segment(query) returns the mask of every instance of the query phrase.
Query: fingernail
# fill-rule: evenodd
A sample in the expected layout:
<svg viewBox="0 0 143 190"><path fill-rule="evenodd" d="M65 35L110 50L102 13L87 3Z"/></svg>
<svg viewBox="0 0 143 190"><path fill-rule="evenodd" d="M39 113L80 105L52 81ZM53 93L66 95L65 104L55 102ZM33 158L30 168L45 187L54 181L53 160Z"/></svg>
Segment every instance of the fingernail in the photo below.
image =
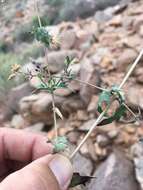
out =
<svg viewBox="0 0 143 190"><path fill-rule="evenodd" d="M72 165L71 164L69 160L65 157L61 155L55 155L53 159L50 161L49 165L57 180L59 184L62 189L66 189L67 188L72 177L73 171Z"/></svg>

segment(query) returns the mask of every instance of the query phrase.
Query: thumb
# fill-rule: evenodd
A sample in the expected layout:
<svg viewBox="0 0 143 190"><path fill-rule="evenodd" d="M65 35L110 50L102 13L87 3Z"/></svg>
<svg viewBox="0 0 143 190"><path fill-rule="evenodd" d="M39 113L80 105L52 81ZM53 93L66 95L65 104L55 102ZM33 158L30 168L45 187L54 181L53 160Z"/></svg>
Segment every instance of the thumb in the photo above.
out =
<svg viewBox="0 0 143 190"><path fill-rule="evenodd" d="M8 189L15 190L28 190L26 189L35 190L66 190L72 177L73 171L70 161L65 157L57 154L58 155L49 155L41 158L33 162L22 169L10 175L6 178L4 179L0 185L0 189L3 190L10 190Z"/></svg>

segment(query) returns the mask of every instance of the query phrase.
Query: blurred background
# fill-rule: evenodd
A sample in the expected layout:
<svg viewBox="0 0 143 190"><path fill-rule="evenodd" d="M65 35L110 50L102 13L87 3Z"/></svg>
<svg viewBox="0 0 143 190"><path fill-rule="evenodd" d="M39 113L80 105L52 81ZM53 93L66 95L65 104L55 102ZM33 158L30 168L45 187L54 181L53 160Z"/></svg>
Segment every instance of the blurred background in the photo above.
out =
<svg viewBox="0 0 143 190"><path fill-rule="evenodd" d="M24 78L22 74L17 76L12 80L8 80L11 70L11 66L15 64L20 64L23 71L33 69L33 61L41 65L46 66L48 60L50 67L50 72L54 74L59 74L62 70L64 66L64 61L67 55L79 59L78 63L72 65L72 69L76 74L79 80L106 88L114 84L120 84L125 74L138 55L143 47L143 0L38 0L39 13L42 23L52 35L56 36L60 42L59 47L52 47L48 52L46 60L43 46L35 40L32 33L33 27L39 26L35 8L34 0L0 0L0 121L1 127L7 127L25 130L46 135L52 140L53 134L53 121L51 95L45 92L32 93L37 83L36 77L29 81ZM86 175L96 175L98 178L85 187L79 187L75 189L106 190L138 190L143 189L143 147L142 143L143 129L142 115L143 109L143 57L124 87L126 102L135 114L140 114L140 119L137 123L131 116L126 121L124 120L105 126L96 129L81 149L74 160L75 169ZM59 108L64 116L64 120L58 119L58 126L59 134L67 136L71 144L77 146L96 119L98 115L97 110L97 104L100 91L92 87L72 81L68 89L64 89L56 90L55 95L56 106Z"/></svg>

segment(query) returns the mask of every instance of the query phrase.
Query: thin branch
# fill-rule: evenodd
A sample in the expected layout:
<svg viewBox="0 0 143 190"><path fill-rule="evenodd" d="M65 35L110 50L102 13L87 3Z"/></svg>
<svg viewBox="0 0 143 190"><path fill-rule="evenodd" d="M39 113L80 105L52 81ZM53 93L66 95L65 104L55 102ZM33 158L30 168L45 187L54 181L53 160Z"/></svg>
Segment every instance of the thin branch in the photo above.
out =
<svg viewBox="0 0 143 190"><path fill-rule="evenodd" d="M143 55L143 49L142 49L139 54L137 58L134 63L133 63L131 67L125 76L119 87L120 90L126 82L133 71L138 63L139 63L140 60Z"/></svg>
<svg viewBox="0 0 143 190"><path fill-rule="evenodd" d="M123 103L123 104L130 113L136 118L137 118L137 115L129 108L127 104Z"/></svg>
<svg viewBox="0 0 143 190"><path fill-rule="evenodd" d="M88 85L92 87L96 88L103 91L107 91L108 90L103 88L92 84L78 79L73 79L73 80L83 84Z"/></svg>
<svg viewBox="0 0 143 190"><path fill-rule="evenodd" d="M83 84L86 85L96 88L102 91L109 91L107 89L97 86L87 82L83 81L79 79L72 79L72 80ZM54 77L56 78L60 78L60 77L55 75ZM67 77L64 76L65 79L69 79L71 78Z"/></svg>
<svg viewBox="0 0 143 190"><path fill-rule="evenodd" d="M55 136L56 140L58 136L57 121L56 113L55 109L56 111L55 100L54 93L53 92L51 93L52 97L52 106L53 110L54 124ZM47 64L47 69L49 78L51 78L51 75L48 62L47 52L47 48L45 48L45 56Z"/></svg>
<svg viewBox="0 0 143 190"><path fill-rule="evenodd" d="M94 123L91 127L87 134L86 135L81 142L77 147L72 154L71 153L70 159L72 159L82 146L88 138L98 124L101 120L107 111L109 107L107 105L107 108L102 112Z"/></svg>
<svg viewBox="0 0 143 190"><path fill-rule="evenodd" d="M42 25L39 13L38 5L38 1L36 0L34 0L35 8L38 20L39 26L42 27Z"/></svg>
<svg viewBox="0 0 143 190"><path fill-rule="evenodd" d="M53 92L51 93L52 97L52 106L53 110L54 124L55 134L55 138L59 137L58 136L57 121L56 117L56 113L55 108L56 110L55 103L54 93ZM42 26L41 20L39 15L38 4L37 0L34 0L35 4L35 7L38 19L39 25L41 28ZM47 67L49 78L51 77L51 73L50 72L48 63L47 62L48 67ZM48 60L47 57L47 48L45 48L45 56L46 62Z"/></svg>
<svg viewBox="0 0 143 190"><path fill-rule="evenodd" d="M57 120L56 116L56 112L55 109L56 111L55 100L54 93L52 93L52 104L53 110L54 122L55 136L56 140L58 136Z"/></svg>

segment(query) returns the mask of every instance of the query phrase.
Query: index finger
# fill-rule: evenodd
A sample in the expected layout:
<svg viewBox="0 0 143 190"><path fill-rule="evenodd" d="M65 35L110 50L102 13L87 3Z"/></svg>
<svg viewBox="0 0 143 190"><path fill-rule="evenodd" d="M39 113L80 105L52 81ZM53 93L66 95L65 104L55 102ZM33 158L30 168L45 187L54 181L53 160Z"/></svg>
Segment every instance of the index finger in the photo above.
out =
<svg viewBox="0 0 143 190"><path fill-rule="evenodd" d="M5 128L1 128L0 131L0 162L6 159L14 160L18 161L27 162L34 160L38 158L46 155L52 153L52 149L53 149L51 144L47 144L46 141L47 139L41 135L29 133L24 131L20 130Z"/></svg>

